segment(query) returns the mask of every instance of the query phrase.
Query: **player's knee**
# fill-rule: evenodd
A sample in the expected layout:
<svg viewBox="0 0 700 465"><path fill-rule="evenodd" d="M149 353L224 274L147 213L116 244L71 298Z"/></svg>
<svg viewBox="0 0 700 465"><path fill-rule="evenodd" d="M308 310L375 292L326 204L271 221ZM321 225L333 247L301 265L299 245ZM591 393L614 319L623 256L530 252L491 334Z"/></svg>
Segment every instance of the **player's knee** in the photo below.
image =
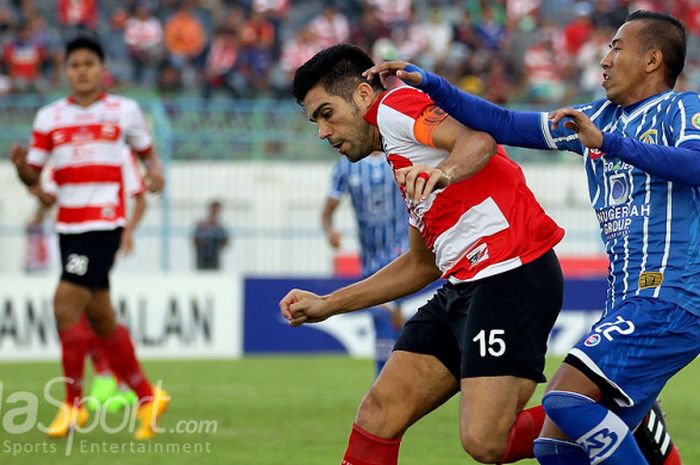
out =
<svg viewBox="0 0 700 465"><path fill-rule="evenodd" d="M396 403L391 396L387 395L375 385L364 396L359 406L355 422L364 429L382 437L395 437L403 433L405 429L400 409L394 407Z"/></svg>
<svg viewBox="0 0 700 465"><path fill-rule="evenodd" d="M479 431L474 428L461 428L460 437L463 449L475 460L481 463L496 463L502 458L506 448L507 442L498 440L498 437L503 435L494 434L490 431Z"/></svg>

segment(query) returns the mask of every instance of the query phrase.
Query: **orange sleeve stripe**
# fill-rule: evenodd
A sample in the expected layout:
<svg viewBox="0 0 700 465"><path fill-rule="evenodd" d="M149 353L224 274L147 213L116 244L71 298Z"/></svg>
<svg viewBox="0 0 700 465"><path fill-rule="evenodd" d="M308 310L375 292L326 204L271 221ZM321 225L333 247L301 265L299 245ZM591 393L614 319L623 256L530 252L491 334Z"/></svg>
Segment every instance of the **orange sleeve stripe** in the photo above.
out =
<svg viewBox="0 0 700 465"><path fill-rule="evenodd" d="M432 105L427 108L416 118L414 126L414 133L416 140L422 144L433 147L435 146L433 139L433 134L436 129L445 118L449 115L436 105Z"/></svg>

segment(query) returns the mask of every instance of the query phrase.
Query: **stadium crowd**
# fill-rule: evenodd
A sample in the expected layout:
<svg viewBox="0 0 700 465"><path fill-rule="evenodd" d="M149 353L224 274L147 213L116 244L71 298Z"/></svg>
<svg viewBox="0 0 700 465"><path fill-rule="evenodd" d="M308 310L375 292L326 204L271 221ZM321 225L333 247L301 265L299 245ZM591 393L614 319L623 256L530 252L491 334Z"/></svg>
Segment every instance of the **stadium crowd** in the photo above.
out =
<svg viewBox="0 0 700 465"><path fill-rule="evenodd" d="M575 100L587 100L601 95L599 61L614 30L623 22L628 12L641 8L668 12L685 19L691 36L688 50L692 52L700 40L700 1L640 0L463 0L459 2L440 0L199 0L59 0L50 3L33 0L0 0L0 45L4 53L0 73L0 95L21 92L44 92L60 85L62 43L80 31L95 34L105 44L110 68L107 85L155 89L162 94L184 94L208 98L217 93L235 98L288 97L292 73L317 51L338 42L351 42L372 53L375 59L404 59L441 74L464 89L499 103L513 100L551 104ZM697 88L700 83L700 54L689 55L683 86Z"/></svg>

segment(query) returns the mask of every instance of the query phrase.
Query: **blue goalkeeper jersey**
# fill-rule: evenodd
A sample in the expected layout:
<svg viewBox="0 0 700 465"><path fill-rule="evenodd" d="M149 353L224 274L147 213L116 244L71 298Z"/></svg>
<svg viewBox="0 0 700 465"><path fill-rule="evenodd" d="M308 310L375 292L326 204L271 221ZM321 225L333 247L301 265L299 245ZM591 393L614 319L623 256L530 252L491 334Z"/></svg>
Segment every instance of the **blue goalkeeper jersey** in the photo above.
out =
<svg viewBox="0 0 700 465"><path fill-rule="evenodd" d="M328 196L339 200L345 193L350 196L357 222L361 254L362 273L364 277L369 276L385 266L409 248L408 214L405 203L395 182L393 171L384 156L371 155L353 164L343 156L333 169L331 184Z"/></svg>
<svg viewBox="0 0 700 465"><path fill-rule="evenodd" d="M587 174L590 199L600 224L601 234L610 260L608 298L606 302L606 312L627 298L634 296L658 298L672 302L700 316L700 188L658 177L605 152L607 147L605 142L600 150L590 150L581 144L576 134L561 124L555 131L547 120L547 113L542 113L541 120L542 133L549 148L573 151L582 155ZM696 93L678 93L667 91L625 108L604 99L576 108L584 113L605 133L611 133L621 137L605 137L619 142L615 150L610 150L629 160L623 150L637 151L636 158L642 160L644 146L624 145L623 137L644 143L681 148L685 145L694 145L700 138L700 99ZM673 172L673 156L655 162L669 164L667 171Z"/></svg>

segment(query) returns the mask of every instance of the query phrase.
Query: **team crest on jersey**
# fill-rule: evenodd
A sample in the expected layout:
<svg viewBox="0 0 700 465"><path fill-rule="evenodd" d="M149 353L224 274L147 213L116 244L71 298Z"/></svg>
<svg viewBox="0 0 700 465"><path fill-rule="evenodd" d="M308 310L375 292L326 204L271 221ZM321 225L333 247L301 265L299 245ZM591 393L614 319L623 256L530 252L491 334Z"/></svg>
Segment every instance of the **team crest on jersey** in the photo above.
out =
<svg viewBox="0 0 700 465"><path fill-rule="evenodd" d="M470 264L470 267L473 267L479 263L489 258L488 247L486 243L482 243L474 249L467 254L466 257Z"/></svg>
<svg viewBox="0 0 700 465"><path fill-rule="evenodd" d="M584 342L585 347L593 347L598 345L601 341L601 336L598 334L590 334L592 335L588 336Z"/></svg>
<svg viewBox="0 0 700 465"><path fill-rule="evenodd" d="M691 121L692 125L697 129L700 129L700 112L698 113L696 113L692 116Z"/></svg>
<svg viewBox="0 0 700 465"><path fill-rule="evenodd" d="M664 278L663 273L659 272L644 272L640 274L639 281L639 288L642 289L655 288L661 286Z"/></svg>
<svg viewBox="0 0 700 465"><path fill-rule="evenodd" d="M639 139L642 142L648 144L657 144L657 139L658 133L656 129L650 129L642 134Z"/></svg>

